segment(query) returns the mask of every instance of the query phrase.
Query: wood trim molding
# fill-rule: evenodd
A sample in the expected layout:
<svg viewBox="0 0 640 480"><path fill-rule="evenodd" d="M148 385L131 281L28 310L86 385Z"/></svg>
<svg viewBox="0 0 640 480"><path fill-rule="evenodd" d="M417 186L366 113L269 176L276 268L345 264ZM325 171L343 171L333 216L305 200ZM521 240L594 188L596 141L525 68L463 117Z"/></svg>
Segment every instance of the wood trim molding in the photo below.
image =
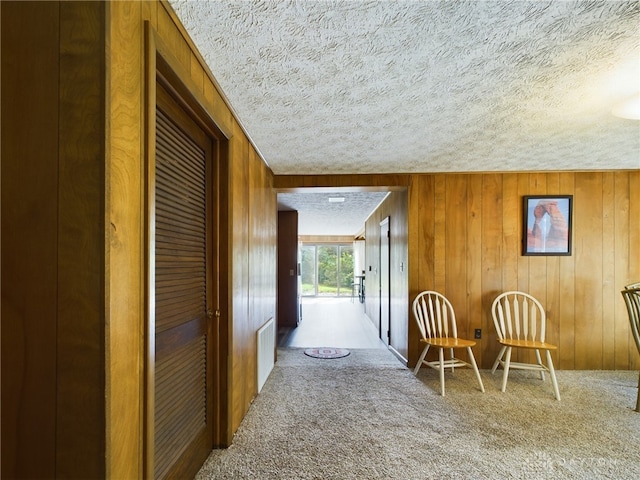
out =
<svg viewBox="0 0 640 480"><path fill-rule="evenodd" d="M143 189L145 214L142 222L144 230L143 238L144 242L144 273L145 277L144 286L145 311L144 322L144 393L141 399L144 414L143 431L143 478L154 478L155 422L155 292L153 286L155 282L155 240L154 236L155 228L155 179L156 107L157 36L149 23L145 21L145 67L144 90L144 184Z"/></svg>

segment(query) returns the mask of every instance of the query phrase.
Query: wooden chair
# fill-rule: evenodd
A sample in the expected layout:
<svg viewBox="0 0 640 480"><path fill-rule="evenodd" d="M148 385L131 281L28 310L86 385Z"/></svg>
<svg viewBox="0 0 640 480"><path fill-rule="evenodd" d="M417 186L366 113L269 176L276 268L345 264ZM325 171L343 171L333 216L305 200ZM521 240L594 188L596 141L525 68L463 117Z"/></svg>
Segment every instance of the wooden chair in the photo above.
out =
<svg viewBox="0 0 640 480"><path fill-rule="evenodd" d="M442 295L433 291L422 291L413 302L413 314L421 333L421 341L425 345L414 371L415 376L423 364L440 371L441 396L445 396L445 383L444 374L446 368L451 368L452 373L455 367L469 366L473 368L481 391L485 392L483 384L471 347L475 346L476 342L458 338L456 321L453 308L449 301ZM466 348L470 363L459 359L454 356L454 349ZM439 358L435 361L426 361L425 358L430 347L438 348ZM450 359L444 360L444 349L449 349Z"/></svg>
<svg viewBox="0 0 640 480"><path fill-rule="evenodd" d="M640 353L640 283L625 286L625 289L621 292L624 298L627 307L629 319L633 336L639 353ZM638 389L635 411L640 412L640 376L639 374Z"/></svg>
<svg viewBox="0 0 640 480"><path fill-rule="evenodd" d="M526 293L517 291L508 291L498 296L492 304L491 311L499 342L502 346L490 372L495 373L498 365L502 365L504 370L501 391L505 393L508 376L510 369L517 369L539 371L541 379L545 381L544 373L549 372L551 378L556 399L560 401L560 396L555 372L550 352L557 349L557 346L545 342L546 324L546 314L540 302L532 296ZM511 356L513 348L535 351L537 363L511 362ZM546 367L542 362L540 351L545 351L547 363Z"/></svg>

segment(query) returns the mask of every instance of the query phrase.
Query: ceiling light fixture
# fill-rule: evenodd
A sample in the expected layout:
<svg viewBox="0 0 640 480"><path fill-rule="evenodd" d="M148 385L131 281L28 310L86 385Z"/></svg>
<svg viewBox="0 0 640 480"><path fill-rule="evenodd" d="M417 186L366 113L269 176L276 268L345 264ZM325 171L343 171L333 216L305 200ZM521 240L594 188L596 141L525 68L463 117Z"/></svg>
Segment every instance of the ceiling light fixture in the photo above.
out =
<svg viewBox="0 0 640 480"><path fill-rule="evenodd" d="M640 120L640 93L635 95L627 98L615 106L612 111L613 115L618 117L627 119Z"/></svg>
<svg viewBox="0 0 640 480"><path fill-rule="evenodd" d="M345 198L343 197L329 197L329 199L328 199L330 203L341 203L345 201Z"/></svg>

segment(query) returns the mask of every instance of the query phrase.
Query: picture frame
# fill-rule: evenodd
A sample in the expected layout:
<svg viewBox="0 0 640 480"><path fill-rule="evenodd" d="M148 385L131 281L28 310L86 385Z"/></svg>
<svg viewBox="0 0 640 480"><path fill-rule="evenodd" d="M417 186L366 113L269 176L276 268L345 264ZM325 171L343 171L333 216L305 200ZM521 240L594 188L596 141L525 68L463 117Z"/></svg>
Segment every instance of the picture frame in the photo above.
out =
<svg viewBox="0 0 640 480"><path fill-rule="evenodd" d="M572 221L573 195L532 195L523 197L523 256L570 256L572 249Z"/></svg>

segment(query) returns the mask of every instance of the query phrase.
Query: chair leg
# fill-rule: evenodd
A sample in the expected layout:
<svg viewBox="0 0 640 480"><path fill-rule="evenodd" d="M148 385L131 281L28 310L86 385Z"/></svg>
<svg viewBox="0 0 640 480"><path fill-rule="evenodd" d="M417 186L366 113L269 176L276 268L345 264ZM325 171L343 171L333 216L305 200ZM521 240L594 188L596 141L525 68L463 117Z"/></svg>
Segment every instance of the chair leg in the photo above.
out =
<svg viewBox="0 0 640 480"><path fill-rule="evenodd" d="M455 368L453 364L455 359L454 350L452 347L450 350L450 359L452 360L451 365L451 369L453 374Z"/></svg>
<svg viewBox="0 0 640 480"><path fill-rule="evenodd" d="M505 346L503 346L500 351L492 367L491 373L494 374L507 347Z"/></svg>
<svg viewBox="0 0 640 480"><path fill-rule="evenodd" d="M445 396L445 386L444 369L445 371L444 364L444 349L440 347L439 352L439 360L440 366L439 370L440 374L441 392L441 396Z"/></svg>
<svg viewBox="0 0 640 480"><path fill-rule="evenodd" d="M539 365L544 368L544 366L542 362L540 353L538 349L535 350L536 357L538 364ZM545 379L544 370L540 370L540 377L543 382Z"/></svg>
<svg viewBox="0 0 640 480"><path fill-rule="evenodd" d="M421 367L424 360L426 356L428 350L430 346L427 344L423 350L419 359L414 369L414 375L417 375L418 372Z"/></svg>
<svg viewBox="0 0 640 480"><path fill-rule="evenodd" d="M502 383L501 390L501 391L505 393L508 376L510 366L510 362L512 349L511 347L506 347L506 351L504 363L503 369L504 368Z"/></svg>
<svg viewBox="0 0 640 480"><path fill-rule="evenodd" d="M468 355L475 373L481 390L483 393L485 392L482 380L472 351L471 347L467 347Z"/></svg>
<svg viewBox="0 0 640 480"><path fill-rule="evenodd" d="M551 355L549 350L547 350L546 353L549 371L551 378L554 390L555 396L558 401L560 400L559 388L558 387L555 371L552 360Z"/></svg>

